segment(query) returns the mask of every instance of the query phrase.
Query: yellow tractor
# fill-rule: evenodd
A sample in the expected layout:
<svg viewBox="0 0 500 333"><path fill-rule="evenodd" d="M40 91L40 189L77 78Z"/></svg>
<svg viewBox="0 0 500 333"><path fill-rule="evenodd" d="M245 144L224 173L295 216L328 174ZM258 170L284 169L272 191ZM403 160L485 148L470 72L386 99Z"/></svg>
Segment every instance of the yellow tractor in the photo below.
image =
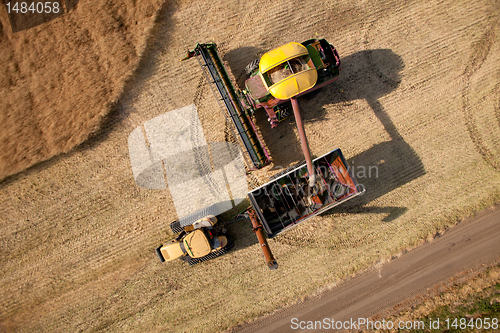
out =
<svg viewBox="0 0 500 333"><path fill-rule="evenodd" d="M224 254L230 250L234 244L224 235L226 231L225 224L212 215L208 215L185 227L176 238L157 248L156 253L162 262L168 262L176 259L180 259L187 262L191 265L217 257Z"/></svg>

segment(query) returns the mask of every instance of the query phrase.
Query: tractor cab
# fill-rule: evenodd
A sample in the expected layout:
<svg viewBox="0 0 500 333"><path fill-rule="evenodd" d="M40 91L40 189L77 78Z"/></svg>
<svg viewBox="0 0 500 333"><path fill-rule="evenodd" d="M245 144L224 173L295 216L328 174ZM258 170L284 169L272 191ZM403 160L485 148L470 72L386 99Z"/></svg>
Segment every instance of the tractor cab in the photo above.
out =
<svg viewBox="0 0 500 333"><path fill-rule="evenodd" d="M207 255L214 250L226 246L227 240L225 236L216 236L207 228L203 228L195 230L184 237L183 242L184 247L188 255L193 258L199 258Z"/></svg>

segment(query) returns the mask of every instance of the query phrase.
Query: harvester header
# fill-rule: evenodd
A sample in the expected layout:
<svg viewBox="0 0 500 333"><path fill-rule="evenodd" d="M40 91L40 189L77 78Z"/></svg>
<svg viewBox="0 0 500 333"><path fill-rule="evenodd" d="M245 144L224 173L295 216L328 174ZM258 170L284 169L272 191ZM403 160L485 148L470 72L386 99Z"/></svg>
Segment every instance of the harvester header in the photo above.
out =
<svg viewBox="0 0 500 333"><path fill-rule="evenodd" d="M228 120L233 124L237 134L244 148L245 155L256 168L261 168L271 162L269 155L263 144L263 143L256 130L253 122L251 118L252 111L249 107L244 105L245 99L244 95L234 87L230 79L227 71L219 54L215 43L209 43L207 44L197 44L194 50L189 52L187 57L182 60L196 56L206 78L211 85L213 91L223 112Z"/></svg>

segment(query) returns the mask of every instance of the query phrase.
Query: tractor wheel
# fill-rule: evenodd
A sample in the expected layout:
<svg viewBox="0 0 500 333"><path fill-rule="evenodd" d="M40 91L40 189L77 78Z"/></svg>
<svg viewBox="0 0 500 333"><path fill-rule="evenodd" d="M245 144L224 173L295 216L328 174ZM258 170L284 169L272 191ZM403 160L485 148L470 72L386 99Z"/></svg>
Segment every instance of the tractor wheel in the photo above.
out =
<svg viewBox="0 0 500 333"><path fill-rule="evenodd" d="M180 223L179 221L175 221L170 224L170 227L173 233L176 234L181 232L185 229L180 225Z"/></svg>
<svg viewBox="0 0 500 333"><path fill-rule="evenodd" d="M302 45L307 47L309 45L316 41L318 39L312 38L314 39L310 39L305 41L301 43Z"/></svg>
<svg viewBox="0 0 500 333"><path fill-rule="evenodd" d="M246 66L245 71L248 76L250 76L253 72L259 68L259 59L256 59L254 60Z"/></svg>

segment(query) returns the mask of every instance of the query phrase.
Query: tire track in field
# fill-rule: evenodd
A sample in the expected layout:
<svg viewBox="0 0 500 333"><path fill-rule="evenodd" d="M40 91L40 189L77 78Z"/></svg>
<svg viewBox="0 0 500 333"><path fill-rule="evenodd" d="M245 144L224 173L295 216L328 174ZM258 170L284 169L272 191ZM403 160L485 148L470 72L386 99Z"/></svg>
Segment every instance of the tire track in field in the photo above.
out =
<svg viewBox="0 0 500 333"><path fill-rule="evenodd" d="M492 23L490 27L478 41L472 45L472 54L468 62L463 74L465 78L465 86L462 97L463 101L463 110L466 127L470 137L478 153L481 155L485 162L492 166L495 170L500 171L500 160L488 147L485 143L475 118L475 113L470 103L469 99L471 92L471 77L481 68L488 57L498 35L498 29L500 21L497 17ZM500 101L498 91L500 84L497 84L494 89L497 100L498 98L497 106L494 111L499 129L500 131Z"/></svg>

